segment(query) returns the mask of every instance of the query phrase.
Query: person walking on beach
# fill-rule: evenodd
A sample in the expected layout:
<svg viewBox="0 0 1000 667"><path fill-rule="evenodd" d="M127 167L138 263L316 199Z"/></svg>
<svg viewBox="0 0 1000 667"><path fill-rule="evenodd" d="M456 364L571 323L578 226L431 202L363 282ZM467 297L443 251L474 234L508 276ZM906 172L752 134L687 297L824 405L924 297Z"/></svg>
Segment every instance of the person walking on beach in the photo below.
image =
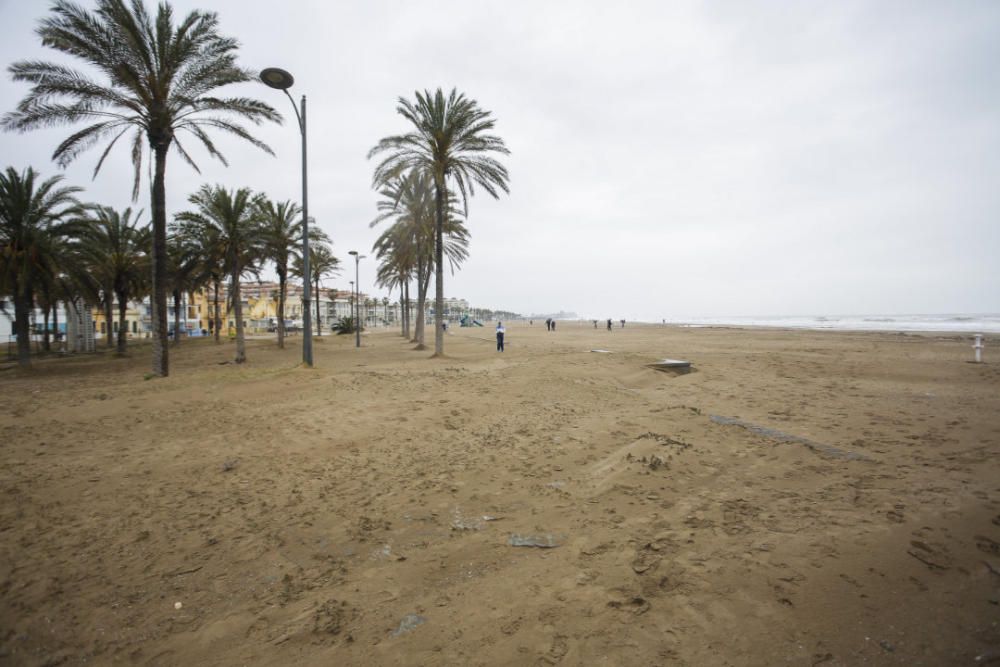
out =
<svg viewBox="0 0 1000 667"><path fill-rule="evenodd" d="M499 320L496 329L497 351L504 352L504 342L505 328Z"/></svg>
<svg viewBox="0 0 1000 667"><path fill-rule="evenodd" d="M612 330L612 320L609 318L607 321L607 330L610 331Z"/></svg>

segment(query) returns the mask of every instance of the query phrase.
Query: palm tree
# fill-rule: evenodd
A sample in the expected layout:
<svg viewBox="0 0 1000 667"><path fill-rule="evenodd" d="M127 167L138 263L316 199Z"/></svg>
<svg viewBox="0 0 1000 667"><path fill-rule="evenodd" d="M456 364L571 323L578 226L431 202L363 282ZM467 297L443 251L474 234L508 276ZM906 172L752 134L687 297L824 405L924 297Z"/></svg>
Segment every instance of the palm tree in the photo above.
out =
<svg viewBox="0 0 1000 667"><path fill-rule="evenodd" d="M208 278L203 272L203 250L192 252L182 236L174 234L168 237L169 286L173 300L174 324L173 344L176 348L180 344L182 331L186 330L187 314L184 318L185 326L181 322L182 298L185 293L189 294L207 282Z"/></svg>
<svg viewBox="0 0 1000 667"><path fill-rule="evenodd" d="M376 240L373 250L382 262L377 277L385 283L395 282L390 276L393 271L400 272L400 280L407 284L411 274L417 279L417 316L414 329L414 341L419 351L425 349L424 340L426 296L431 274L435 267L435 219L434 188L429 173L414 169L404 176L384 185L380 191L382 197L376 205L380 213L370 226L391 218L397 221ZM455 198L448 196L444 229L445 246L444 250L453 271L467 256L468 232L459 219L460 213L455 207Z"/></svg>
<svg viewBox="0 0 1000 667"><path fill-rule="evenodd" d="M65 139L55 150L52 158L63 167L88 148L107 139L108 143L96 164L95 177L114 144L128 133L134 169L133 201L138 199L144 140L148 142L153 168L151 193L152 237L153 373L168 376L166 289L167 275L165 168L168 150L173 146L184 161L199 170L178 137L186 131L214 157L227 164L207 132L212 129L231 134L273 154L270 148L250 134L239 120L281 122L281 116L272 107L258 100L241 97L218 97L216 91L224 86L254 80L254 73L236 66L237 40L219 35L217 14L194 10L175 25L172 7L165 1L159 4L154 18L141 0L98 0L95 11L89 11L67 0L54 0L50 16L42 20L38 31L42 44L82 61L101 74L96 78L66 65L39 61L19 61L8 68L15 80L33 84L31 89L14 112L6 114L0 124L8 130L25 131L60 124L91 123Z"/></svg>
<svg viewBox="0 0 1000 667"><path fill-rule="evenodd" d="M401 290L401 300L404 304L404 315L402 325L402 337L410 338L409 305L409 282L416 276L418 283L418 296L423 283L422 278L430 273L423 270L426 262L418 262L413 226L404 219L394 224L377 238L373 246L373 251L379 262L376 271L376 284L391 289L398 285ZM413 342L421 343L421 337L415 328Z"/></svg>
<svg viewBox="0 0 1000 667"><path fill-rule="evenodd" d="M150 243L149 224L140 225L141 210L133 218L132 208L126 208L121 214L112 207L92 205L87 210L88 226L79 239L78 253L92 275L100 276L107 292L105 299L108 339L111 340L112 324L110 315L112 299L118 303L118 332L116 353L121 356L126 354L127 336L126 312L128 300L142 290L148 270L148 251Z"/></svg>
<svg viewBox="0 0 1000 667"><path fill-rule="evenodd" d="M321 335L320 299L319 300L320 281L323 277L339 274L340 270L340 260L333 255L329 245L329 237L320 230L310 231L310 279L312 284L316 313L317 336ZM293 259L293 274L301 279L303 275L303 269L301 257L297 253Z"/></svg>
<svg viewBox="0 0 1000 667"><path fill-rule="evenodd" d="M20 366L30 365L30 332L29 319L35 300L36 285L57 273L57 258L59 239L70 236L79 230L79 224L68 217L80 207L74 195L82 189L75 187L58 187L63 177L57 176L36 184L37 174L30 166L20 174L9 166L0 176L0 293L12 294L14 304L18 359Z"/></svg>
<svg viewBox="0 0 1000 667"><path fill-rule="evenodd" d="M287 283L290 259L295 255L295 249L302 235L301 208L296 204L289 201L275 203L268 199L262 199L260 207L260 211L263 228L266 257L274 263L279 282L277 317L278 348L283 348L285 335L284 320L285 303L287 296Z"/></svg>
<svg viewBox="0 0 1000 667"><path fill-rule="evenodd" d="M384 318L386 325L388 325L389 317L388 310L388 306L391 300L387 297L383 297L382 300Z"/></svg>
<svg viewBox="0 0 1000 667"><path fill-rule="evenodd" d="M390 153L375 169L372 183L377 187L384 185L407 170L418 169L432 176L435 190L435 274L436 278L435 311L440 320L444 307L443 274L444 236L450 181L460 192L466 214L468 207L468 196L474 195L474 186L478 185L495 198L499 198L498 189L509 193L507 168L490 154L510 154L501 137L486 133L493 129L495 122L488 111L480 109L476 101L467 98L453 89L447 99L440 87L433 95L427 90L422 94L417 90L415 104L404 98L399 98L397 112L413 124L415 130L407 134L384 137L369 153L369 158L381 153ZM435 356L443 356L443 332L441 326L435 326Z"/></svg>
<svg viewBox="0 0 1000 667"><path fill-rule="evenodd" d="M242 303L240 289L240 279L243 274L254 269L255 265L263 259L263 242L258 215L259 198L254 196L248 188L230 191L218 185L214 186L203 185L197 192L189 197L189 201L197 210L183 212L176 215L182 234L196 236L198 227L211 228L218 237L220 246L224 249L224 266L230 277L229 297L236 327L236 364L246 361L245 339L242 315Z"/></svg>
<svg viewBox="0 0 1000 667"><path fill-rule="evenodd" d="M224 239L217 228L213 226L191 225L183 224L175 220L171 232L172 236L182 248L181 252L182 262L193 265L190 285L192 289L204 288L211 284L214 293L213 308L209 320L216 344L220 343L221 316L220 311L220 288L226 272Z"/></svg>

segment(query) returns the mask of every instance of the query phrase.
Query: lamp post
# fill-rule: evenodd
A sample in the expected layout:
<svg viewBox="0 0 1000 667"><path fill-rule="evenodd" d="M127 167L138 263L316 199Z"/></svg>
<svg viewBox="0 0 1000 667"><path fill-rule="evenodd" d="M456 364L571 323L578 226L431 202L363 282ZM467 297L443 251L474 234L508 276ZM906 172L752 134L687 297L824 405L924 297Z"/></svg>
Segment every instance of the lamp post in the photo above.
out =
<svg viewBox="0 0 1000 667"><path fill-rule="evenodd" d="M260 72L260 80L270 87L283 91L291 102L298 121L302 142L302 214L303 296L303 364L313 367L313 351L312 346L310 300L311 295L310 274L310 259L308 219L307 155L306 100L305 94L301 98L301 113L287 89L294 84L294 77L285 70L278 68L266 68Z"/></svg>
<svg viewBox="0 0 1000 667"><path fill-rule="evenodd" d="M357 311L357 317L355 318L356 330L356 347L360 347L360 284L358 274L359 268L358 268L360 259L367 257L363 255L359 255L358 251L351 250L349 254L355 257L356 263L356 274L355 287L356 291L355 300L355 307Z"/></svg>

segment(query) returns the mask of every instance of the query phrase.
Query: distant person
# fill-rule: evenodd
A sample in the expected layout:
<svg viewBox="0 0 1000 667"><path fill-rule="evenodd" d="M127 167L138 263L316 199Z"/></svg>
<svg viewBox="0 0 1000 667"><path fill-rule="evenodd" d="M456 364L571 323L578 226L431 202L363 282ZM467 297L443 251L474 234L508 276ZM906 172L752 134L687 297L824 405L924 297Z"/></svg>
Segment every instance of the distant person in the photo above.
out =
<svg viewBox="0 0 1000 667"><path fill-rule="evenodd" d="M553 319L551 323L551 330L554 331L555 331L556 327L556 321Z"/></svg>
<svg viewBox="0 0 1000 667"><path fill-rule="evenodd" d="M499 320L496 329L497 351L504 352L504 342L505 328Z"/></svg>
<svg viewBox="0 0 1000 667"><path fill-rule="evenodd" d="M595 320L593 320L594 328L597 329L598 322L595 318Z"/></svg>
<svg viewBox="0 0 1000 667"><path fill-rule="evenodd" d="M624 328L626 320L624 319L622 319L621 322L621 327Z"/></svg>
<svg viewBox="0 0 1000 667"><path fill-rule="evenodd" d="M546 325L547 331L551 331L551 318L547 318L549 319L546 319Z"/></svg>
<svg viewBox="0 0 1000 667"><path fill-rule="evenodd" d="M612 330L612 320L609 318L607 321L607 330L610 331Z"/></svg>

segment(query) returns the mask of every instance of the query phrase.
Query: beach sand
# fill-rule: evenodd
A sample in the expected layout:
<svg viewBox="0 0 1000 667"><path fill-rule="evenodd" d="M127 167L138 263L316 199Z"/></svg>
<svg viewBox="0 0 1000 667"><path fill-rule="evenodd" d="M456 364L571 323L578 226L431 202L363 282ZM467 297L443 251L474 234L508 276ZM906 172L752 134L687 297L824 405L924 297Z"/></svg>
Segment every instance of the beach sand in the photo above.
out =
<svg viewBox="0 0 1000 667"><path fill-rule="evenodd" d="M629 326L611 331L563 321L552 334L536 324L507 323L507 352L496 353L491 327L450 330L444 360L430 359L390 330L366 335L359 350L348 337L326 337L315 344L316 369L300 368L300 338L279 351L272 340L249 342L247 364L232 365L233 344L186 340L171 354L171 377L146 381L148 347L125 359L103 356L39 362L33 371L3 370L0 476L0 664L307 665L969 665L1000 662L1000 339L987 339L986 364L972 364L971 340L956 336ZM665 357L692 361L694 372L676 376L646 366Z"/></svg>

